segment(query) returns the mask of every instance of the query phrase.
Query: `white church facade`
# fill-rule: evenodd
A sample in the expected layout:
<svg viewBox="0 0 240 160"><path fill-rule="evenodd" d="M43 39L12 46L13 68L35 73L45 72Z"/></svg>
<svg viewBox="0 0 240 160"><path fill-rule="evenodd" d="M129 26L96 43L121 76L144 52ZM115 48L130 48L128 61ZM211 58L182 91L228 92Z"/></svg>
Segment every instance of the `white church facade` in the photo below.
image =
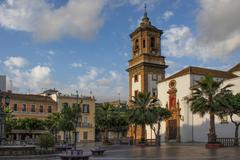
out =
<svg viewBox="0 0 240 160"><path fill-rule="evenodd" d="M165 70L168 66L165 62L165 58L162 54L161 49L161 38L163 31L152 25L145 8L145 12L140 24L130 35L132 46L132 51L131 58L128 62L129 64L127 69L129 76L129 100L130 100L140 92L149 92L151 96L159 99L163 107L166 107L171 110L172 116L169 120L162 122L161 133L162 141L191 142L191 141L202 142L207 142L207 135L209 127L209 116L201 117L198 115L193 115L188 104L186 99L191 93L190 88L196 84L196 80L198 80L202 77L209 74L219 80L224 80L224 85L231 83L235 85L232 89L234 93L240 92L240 63L228 71L215 70L206 68L194 67L188 67L166 78L165 77ZM228 120L223 121L216 117L216 129L218 137L233 137L234 133L234 125ZM132 125L128 131L128 136L140 139L141 133L141 127L134 128ZM149 126L146 126L146 139L154 139L155 135Z"/></svg>
<svg viewBox="0 0 240 160"><path fill-rule="evenodd" d="M231 89L234 94L240 93L240 63L228 71L214 70L206 68L194 67L188 67L174 74L163 80L158 82L158 97L163 107L167 107L171 111L173 115L169 120L162 122L161 133L162 137L162 141L169 142L167 141L186 142L207 142L208 137L207 135L209 128L209 115L207 114L203 117L197 114L192 114L189 103L187 102L187 98L191 93L191 88L196 84L196 80L198 80L204 76L209 75L213 76L217 80L224 80L223 85L231 84L235 85ZM231 123L230 118L226 116L223 120L216 116L215 118L216 128L217 137L234 137L235 129L235 125ZM234 117L237 118L240 122L240 117Z"/></svg>

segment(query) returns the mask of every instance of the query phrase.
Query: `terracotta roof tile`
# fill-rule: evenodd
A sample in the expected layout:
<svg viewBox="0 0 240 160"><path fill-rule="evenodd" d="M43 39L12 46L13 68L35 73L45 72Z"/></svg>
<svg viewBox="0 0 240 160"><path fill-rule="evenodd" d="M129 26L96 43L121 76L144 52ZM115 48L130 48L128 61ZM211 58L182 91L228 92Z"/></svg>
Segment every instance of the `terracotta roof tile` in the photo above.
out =
<svg viewBox="0 0 240 160"><path fill-rule="evenodd" d="M185 68L182 70L170 76L163 80L159 81L160 82L166 81L172 79L182 76L189 74L202 75L210 75L214 77L217 77L227 79L233 78L237 77L237 76L229 72L225 71L211 69L198 67L190 66L186 68Z"/></svg>
<svg viewBox="0 0 240 160"><path fill-rule="evenodd" d="M19 100L28 101L37 101L51 103L57 103L54 100L47 96L36 95L32 94L23 94L8 92L0 92L0 95L4 96L8 95L10 98L11 99Z"/></svg>
<svg viewBox="0 0 240 160"><path fill-rule="evenodd" d="M240 71L240 63L239 63L233 67L232 68L228 70L228 72L232 72L231 73L236 71Z"/></svg>

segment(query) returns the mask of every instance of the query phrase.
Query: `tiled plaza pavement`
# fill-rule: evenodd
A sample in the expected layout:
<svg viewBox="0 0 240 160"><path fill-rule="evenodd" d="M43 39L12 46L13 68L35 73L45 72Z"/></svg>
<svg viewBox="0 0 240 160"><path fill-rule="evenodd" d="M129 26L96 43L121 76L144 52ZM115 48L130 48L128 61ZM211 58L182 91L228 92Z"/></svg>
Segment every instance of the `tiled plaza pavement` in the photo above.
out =
<svg viewBox="0 0 240 160"><path fill-rule="evenodd" d="M90 160L239 160L240 158L240 147L221 148L214 150L205 149L204 144L169 144L167 145L163 145L160 147L147 147L129 146L125 145L117 146L108 146L106 147L107 151L105 152L104 156L100 157L91 157ZM58 160L61 158L41 158L41 160ZM40 158L36 158L35 160L39 159ZM33 158L35 157L31 157L31 159Z"/></svg>

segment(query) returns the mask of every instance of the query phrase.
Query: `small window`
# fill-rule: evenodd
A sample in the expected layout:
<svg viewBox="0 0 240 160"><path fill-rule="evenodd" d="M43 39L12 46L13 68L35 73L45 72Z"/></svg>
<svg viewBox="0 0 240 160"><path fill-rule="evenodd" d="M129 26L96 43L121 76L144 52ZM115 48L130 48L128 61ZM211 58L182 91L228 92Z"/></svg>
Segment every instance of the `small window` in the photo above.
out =
<svg viewBox="0 0 240 160"><path fill-rule="evenodd" d="M155 48L155 38L153 37L151 37L151 48Z"/></svg>
<svg viewBox="0 0 240 160"><path fill-rule="evenodd" d="M139 49L139 40L137 38L135 41L135 49Z"/></svg>
<svg viewBox="0 0 240 160"><path fill-rule="evenodd" d="M157 96L157 90L158 89L154 88L152 90L152 95L153 97Z"/></svg>
<svg viewBox="0 0 240 160"><path fill-rule="evenodd" d="M89 132L85 131L83 133L83 139L86 140L88 139L88 133Z"/></svg>
<svg viewBox="0 0 240 160"><path fill-rule="evenodd" d="M40 105L39 112L42 113L43 113L44 108L43 105Z"/></svg>
<svg viewBox="0 0 240 160"><path fill-rule="evenodd" d="M157 81L157 75L156 74L152 74L152 79L153 81Z"/></svg>
<svg viewBox="0 0 240 160"><path fill-rule="evenodd" d="M14 104L13 111L16 112L18 111L18 105L16 104Z"/></svg>
<svg viewBox="0 0 240 160"><path fill-rule="evenodd" d="M134 93L135 98L138 94L138 90L135 90Z"/></svg>
<svg viewBox="0 0 240 160"><path fill-rule="evenodd" d="M35 112L35 105L31 105L31 112Z"/></svg>
<svg viewBox="0 0 240 160"><path fill-rule="evenodd" d="M138 82L138 75L134 75L134 82Z"/></svg>
<svg viewBox="0 0 240 160"><path fill-rule="evenodd" d="M22 112L26 112L26 104L22 104Z"/></svg>
<svg viewBox="0 0 240 160"><path fill-rule="evenodd" d="M143 48L145 48L145 38L143 41Z"/></svg>
<svg viewBox="0 0 240 160"><path fill-rule="evenodd" d="M52 106L48 106L48 113L52 113Z"/></svg>
<svg viewBox="0 0 240 160"><path fill-rule="evenodd" d="M89 104L83 104L83 113L89 113Z"/></svg>

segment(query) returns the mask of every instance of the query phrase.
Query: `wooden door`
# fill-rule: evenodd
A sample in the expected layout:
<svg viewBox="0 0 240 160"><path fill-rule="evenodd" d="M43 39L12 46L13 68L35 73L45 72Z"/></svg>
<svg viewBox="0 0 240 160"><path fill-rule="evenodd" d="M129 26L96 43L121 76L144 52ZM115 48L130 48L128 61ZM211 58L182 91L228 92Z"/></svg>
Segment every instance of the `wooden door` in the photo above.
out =
<svg viewBox="0 0 240 160"><path fill-rule="evenodd" d="M175 140L177 136L177 120L176 119L174 120L169 120L169 137L168 135L169 140L174 139Z"/></svg>

